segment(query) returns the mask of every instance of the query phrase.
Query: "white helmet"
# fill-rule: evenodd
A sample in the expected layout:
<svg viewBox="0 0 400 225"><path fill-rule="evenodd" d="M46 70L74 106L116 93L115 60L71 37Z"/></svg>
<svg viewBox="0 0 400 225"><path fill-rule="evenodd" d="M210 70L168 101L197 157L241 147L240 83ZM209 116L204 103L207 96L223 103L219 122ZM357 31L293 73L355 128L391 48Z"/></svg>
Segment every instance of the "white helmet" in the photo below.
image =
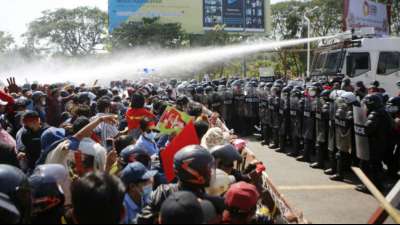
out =
<svg viewBox="0 0 400 225"><path fill-rule="evenodd" d="M340 98L342 98L346 104L352 104L358 101L358 100L355 94L351 92L343 92L345 93L341 93Z"/></svg>

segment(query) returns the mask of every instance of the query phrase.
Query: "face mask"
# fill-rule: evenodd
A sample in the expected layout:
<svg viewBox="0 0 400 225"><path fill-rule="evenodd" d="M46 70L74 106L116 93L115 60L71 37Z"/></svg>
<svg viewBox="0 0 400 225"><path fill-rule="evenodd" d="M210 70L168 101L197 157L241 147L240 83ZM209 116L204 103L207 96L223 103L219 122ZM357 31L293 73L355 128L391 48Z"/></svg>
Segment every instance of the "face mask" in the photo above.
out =
<svg viewBox="0 0 400 225"><path fill-rule="evenodd" d="M153 190L153 189L152 185L148 185L144 187L143 188L142 194L143 204L147 204L150 198L151 194Z"/></svg>
<svg viewBox="0 0 400 225"><path fill-rule="evenodd" d="M157 133L153 132L149 132L151 133L145 133L144 136L145 137L150 140L155 140L155 139L157 135Z"/></svg>

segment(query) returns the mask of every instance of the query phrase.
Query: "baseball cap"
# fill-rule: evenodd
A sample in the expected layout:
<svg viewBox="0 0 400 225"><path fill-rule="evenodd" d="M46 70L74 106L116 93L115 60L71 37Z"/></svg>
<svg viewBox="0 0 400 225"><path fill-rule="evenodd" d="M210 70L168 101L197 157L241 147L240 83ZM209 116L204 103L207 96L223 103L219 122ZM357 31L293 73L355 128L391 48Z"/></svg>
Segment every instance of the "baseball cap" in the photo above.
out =
<svg viewBox="0 0 400 225"><path fill-rule="evenodd" d="M133 162L135 163L131 163L126 167L125 167L121 174L121 180L125 183L123 184L128 185L130 184L148 180L154 177L158 172L154 170L148 170L142 163L138 162Z"/></svg>
<svg viewBox="0 0 400 225"><path fill-rule="evenodd" d="M17 224L20 220L20 213L16 207L11 201L8 195L4 194L5 193L0 193L0 223L4 223Z"/></svg>
<svg viewBox="0 0 400 225"><path fill-rule="evenodd" d="M254 185L244 182L238 182L240 183L233 184L228 191L225 196L225 203L228 209L231 209L238 210L238 213L246 213L250 212L255 209L260 196L259 192L258 192L256 187Z"/></svg>
<svg viewBox="0 0 400 225"><path fill-rule="evenodd" d="M205 218L202 206L201 205L197 198L194 194L190 192L182 191L183 192L178 192L171 194L163 204L161 208L161 212L160 212L162 224L201 224L205 222Z"/></svg>
<svg viewBox="0 0 400 225"><path fill-rule="evenodd" d="M35 111L28 111L24 113L23 116L23 120L26 121L28 120L40 118L39 114Z"/></svg>
<svg viewBox="0 0 400 225"><path fill-rule="evenodd" d="M150 157L147 152L147 151L139 147L133 146L135 145L130 145L121 151L120 156L125 164L127 164L132 163L137 161L136 156L141 155Z"/></svg>
<svg viewBox="0 0 400 225"><path fill-rule="evenodd" d="M54 147L53 144L65 138L65 130L61 128L51 127L50 127L42 134L41 139L41 146L43 150L47 151L52 147Z"/></svg>

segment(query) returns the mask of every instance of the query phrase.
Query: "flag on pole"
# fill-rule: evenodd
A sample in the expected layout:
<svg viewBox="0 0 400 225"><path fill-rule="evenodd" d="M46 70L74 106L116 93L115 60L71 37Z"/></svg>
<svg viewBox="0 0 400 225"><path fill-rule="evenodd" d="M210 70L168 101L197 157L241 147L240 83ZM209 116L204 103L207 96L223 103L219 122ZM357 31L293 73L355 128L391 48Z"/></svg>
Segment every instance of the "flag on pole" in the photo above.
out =
<svg viewBox="0 0 400 225"><path fill-rule="evenodd" d="M164 170L164 172L168 181L169 182L170 182L175 178L174 163L174 156L182 149L187 146L192 145L199 145L200 141L197 135L193 121L192 119L185 127L180 134L175 137L165 150L161 152L161 158Z"/></svg>

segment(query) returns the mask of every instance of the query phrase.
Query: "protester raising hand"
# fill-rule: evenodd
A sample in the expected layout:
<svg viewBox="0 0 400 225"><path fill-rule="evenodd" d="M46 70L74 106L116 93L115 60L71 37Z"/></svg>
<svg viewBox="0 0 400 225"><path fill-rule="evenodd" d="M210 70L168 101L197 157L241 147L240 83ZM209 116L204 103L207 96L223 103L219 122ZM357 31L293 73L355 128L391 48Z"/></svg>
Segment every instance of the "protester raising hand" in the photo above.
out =
<svg viewBox="0 0 400 225"><path fill-rule="evenodd" d="M21 89L16 83L16 81L15 77L11 77L7 79L8 87L7 86L7 91L10 93L18 93L22 90Z"/></svg>

